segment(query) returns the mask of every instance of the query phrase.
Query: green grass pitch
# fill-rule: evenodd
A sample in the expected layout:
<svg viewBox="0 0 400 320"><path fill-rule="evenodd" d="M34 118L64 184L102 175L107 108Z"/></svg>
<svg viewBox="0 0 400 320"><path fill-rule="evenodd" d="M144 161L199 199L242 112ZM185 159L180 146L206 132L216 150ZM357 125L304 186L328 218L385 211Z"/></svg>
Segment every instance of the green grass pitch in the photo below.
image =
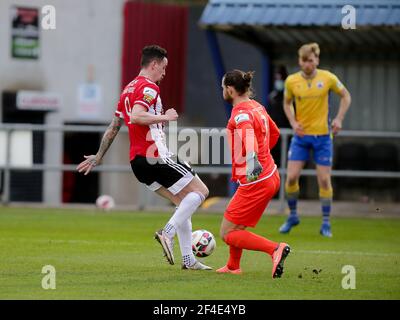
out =
<svg viewBox="0 0 400 320"><path fill-rule="evenodd" d="M196 299L400 299L400 219L370 219L332 218L333 239L324 238L319 235L320 217L303 217L300 225L287 235L279 234L278 229L285 216L264 216L253 231L276 241L285 241L291 245L292 251L285 263L285 271L281 279L271 279L271 258L264 253L245 251L242 258L243 275L219 275L214 272L181 270L179 248L176 244L175 256L178 263L173 266L167 264L159 245L153 238L154 232L165 224L170 215L165 213L143 212L101 212L93 210L10 208L0 207L0 299ZM207 229L217 236L222 214L196 213L193 218L193 229ZM217 248L213 255L202 260L215 269L224 265L228 255L228 247L217 237ZM56 270L56 290L43 290L41 283L44 276L41 272L44 265L53 265ZM342 289L342 267L350 264L356 269L356 289Z"/></svg>

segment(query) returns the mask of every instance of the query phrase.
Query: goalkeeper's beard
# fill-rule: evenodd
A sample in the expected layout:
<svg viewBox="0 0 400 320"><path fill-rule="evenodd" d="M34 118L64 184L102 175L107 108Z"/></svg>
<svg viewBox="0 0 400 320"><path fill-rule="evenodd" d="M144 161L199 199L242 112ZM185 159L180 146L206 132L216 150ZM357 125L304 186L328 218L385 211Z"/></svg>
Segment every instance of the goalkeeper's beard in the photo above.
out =
<svg viewBox="0 0 400 320"><path fill-rule="evenodd" d="M233 104L233 97L228 94L225 96L224 95L224 100L230 104Z"/></svg>

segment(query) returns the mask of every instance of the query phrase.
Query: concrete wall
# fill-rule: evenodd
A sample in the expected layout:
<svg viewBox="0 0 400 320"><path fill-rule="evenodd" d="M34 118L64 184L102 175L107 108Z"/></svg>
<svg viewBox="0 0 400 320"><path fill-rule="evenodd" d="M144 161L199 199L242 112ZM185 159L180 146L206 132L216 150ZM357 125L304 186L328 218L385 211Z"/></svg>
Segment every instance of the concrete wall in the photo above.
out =
<svg viewBox="0 0 400 320"><path fill-rule="evenodd" d="M11 89L9 90L27 89L53 91L61 94L63 101L63 107L53 119L58 118L64 121L79 121L77 106L77 93L78 85L87 80L87 72L89 65L94 65L94 80L102 87L103 95L103 107L99 117L92 122L108 122L113 113L113 107L118 97L120 88L120 75L122 15L122 8L124 0L87 0L83 1L77 0L64 1L60 0L1 0L0 5L0 35L2 49L0 53L0 90ZM10 24L10 8L14 5L40 8L48 3L56 7L56 30L40 30L40 60L24 60L11 58L10 49Z"/></svg>

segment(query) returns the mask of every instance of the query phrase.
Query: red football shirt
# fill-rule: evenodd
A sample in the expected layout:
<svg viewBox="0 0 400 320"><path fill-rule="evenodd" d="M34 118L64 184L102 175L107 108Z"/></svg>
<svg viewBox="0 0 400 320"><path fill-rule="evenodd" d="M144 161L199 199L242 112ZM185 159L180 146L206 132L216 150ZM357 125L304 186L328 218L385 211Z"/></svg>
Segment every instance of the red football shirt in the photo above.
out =
<svg viewBox="0 0 400 320"><path fill-rule="evenodd" d="M130 121L131 111L134 105L137 104L144 106L150 114L159 115L164 113L160 95L160 91L157 84L142 76L138 76L125 87L120 97L115 115L123 119L128 127L130 144L130 160L134 159L136 155L139 155L152 158L161 157L167 157L171 155L166 145L166 139L164 131L164 127L162 123L147 125L132 124Z"/></svg>
<svg viewBox="0 0 400 320"><path fill-rule="evenodd" d="M254 100L240 103L233 108L227 126L228 140L231 146L232 166L232 180L241 184L248 183L246 176L246 153L254 151L258 154L258 159L262 166L263 170L258 179L259 180L272 174L276 169L275 163L270 151L276 143L279 137L279 129L270 117L263 106Z"/></svg>

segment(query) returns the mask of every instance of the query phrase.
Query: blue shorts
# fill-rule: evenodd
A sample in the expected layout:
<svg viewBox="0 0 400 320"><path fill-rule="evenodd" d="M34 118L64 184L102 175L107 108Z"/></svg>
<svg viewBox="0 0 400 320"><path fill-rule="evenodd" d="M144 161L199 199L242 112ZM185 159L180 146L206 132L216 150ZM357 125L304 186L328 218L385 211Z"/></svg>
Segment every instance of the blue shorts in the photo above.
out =
<svg viewBox="0 0 400 320"><path fill-rule="evenodd" d="M333 145L331 135L305 135L304 137L300 137L296 135L292 137L288 154L288 160L301 161L308 161L309 159L310 150L314 151L313 152L313 159L316 164L326 166L332 166Z"/></svg>

